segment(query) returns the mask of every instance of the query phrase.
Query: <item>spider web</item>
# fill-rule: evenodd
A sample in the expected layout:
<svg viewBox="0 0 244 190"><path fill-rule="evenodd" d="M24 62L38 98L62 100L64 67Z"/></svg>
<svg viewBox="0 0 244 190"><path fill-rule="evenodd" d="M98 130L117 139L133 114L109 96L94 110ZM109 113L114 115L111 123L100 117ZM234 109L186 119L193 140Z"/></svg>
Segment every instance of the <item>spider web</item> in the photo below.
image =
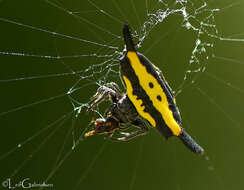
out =
<svg viewBox="0 0 244 190"><path fill-rule="evenodd" d="M242 1L233 2L193 1L180 0L168 1L144 0L146 1L132 0L120 2L113 0L109 3L104 1L70 1L45 0L37 2L28 1L14 2L0 1L0 13L1 36L0 57L2 65L0 83L2 89L0 114L1 124L1 151L0 155L1 169L1 181L6 183L6 179L11 179L11 185L16 184L29 177L31 182L52 184L55 189L109 189L144 189L161 187L177 189L193 189L196 184L200 189L233 188L225 179L229 179L226 163L233 161L232 157L225 155L240 139L242 118L240 108L244 103L240 102L244 91L242 87L243 75L243 29L232 21L240 17L244 5ZM174 90L183 118L184 127L208 150L205 159L192 157L175 139L167 143L152 129L149 135L136 139L129 143L113 143L105 141L100 135L84 139L84 133L92 127L92 118L103 117L103 112L110 102L105 102L90 113L86 113L91 97L99 86L112 81L118 83L123 90L119 77L119 60L125 51L121 34L122 25L126 22L130 24L138 50L147 56L155 65L161 69ZM237 170L234 184L241 185L241 179L237 177L240 170L238 160L232 167ZM237 148L233 154L242 159L241 149ZM232 137L231 143L226 143L227 135ZM208 183L201 183L201 176ZM184 173L186 166L188 171L187 177ZM149 178L151 172L154 178Z"/></svg>

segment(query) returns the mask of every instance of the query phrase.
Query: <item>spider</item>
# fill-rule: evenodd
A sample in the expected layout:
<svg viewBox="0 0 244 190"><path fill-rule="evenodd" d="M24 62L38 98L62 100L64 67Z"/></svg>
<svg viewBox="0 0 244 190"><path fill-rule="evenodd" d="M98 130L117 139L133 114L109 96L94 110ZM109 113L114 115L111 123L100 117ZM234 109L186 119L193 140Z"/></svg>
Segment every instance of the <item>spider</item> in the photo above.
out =
<svg viewBox="0 0 244 190"><path fill-rule="evenodd" d="M126 52L120 60L120 77L126 89L126 93L122 92L118 85L113 82L111 82L99 87L95 95L88 111L101 103L108 97L112 103L105 113L104 118L100 118L95 121L94 129L86 133L85 136L90 136L96 134L105 134L105 138L109 138L115 141L128 141L135 137L146 134L151 126L157 129L167 139L172 136L176 136L192 151L198 154L203 154L204 152L203 148L194 141L190 136L182 127L180 113L173 93L170 87L164 77L162 71L154 65L142 54L136 51L132 38L128 24L124 24L123 29L123 35L126 48ZM140 128L137 130L129 133L123 131L132 127ZM114 137L114 133L120 136L118 137Z"/></svg>

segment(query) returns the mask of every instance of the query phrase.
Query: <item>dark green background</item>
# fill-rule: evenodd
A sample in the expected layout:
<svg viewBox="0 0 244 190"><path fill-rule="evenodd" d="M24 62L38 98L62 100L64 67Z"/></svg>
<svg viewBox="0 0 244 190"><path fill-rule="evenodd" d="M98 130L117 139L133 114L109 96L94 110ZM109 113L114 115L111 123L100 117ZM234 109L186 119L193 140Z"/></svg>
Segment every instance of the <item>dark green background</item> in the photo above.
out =
<svg viewBox="0 0 244 190"><path fill-rule="evenodd" d="M243 97L244 42L238 42L211 40L216 45L213 49L216 56L229 58L225 60L212 58L201 63L207 65L205 73L199 73L197 79L194 84L183 86L181 94L177 96L177 102L182 115L184 128L203 146L206 152L205 156L197 156L186 149L176 138L172 138L167 141L158 134L156 130L151 129L149 134L127 143L116 143L104 141L102 136L93 136L80 143L66 160L65 155L71 150L73 137L69 131L73 132L76 140L92 118L92 114L86 114L84 109L72 126L72 117L68 117L66 121L60 126L56 124L35 138L31 137L73 109L67 95L62 97L13 112L0 115L0 156L12 149L19 143L31 138L22 148L14 150L12 154L0 160L0 183L20 167L22 168L10 179L16 183L25 178L29 178L33 181L43 182L54 169L57 156L61 150L61 161L65 160L48 182L54 185L53 189L99 189L157 189L192 190L239 189L243 188L243 160L244 156L243 149L243 108L244 104ZM0 18L4 18L31 26L105 44L111 44L123 48L123 41L87 23L84 19L114 34L121 36L121 30L122 24L98 12L87 0L53 1L67 10L71 10L83 18L82 20L43 1L24 0L20 1L14 0L4 1L0 2ZM0 113L25 105L64 93L78 80L77 76L72 75L56 77L45 77L41 79L3 81L7 79L19 79L23 77L38 76L70 72L59 60L28 57L0 55L1 68L0 73ZM186 30L181 27L182 16L178 15L168 17L165 21L154 28L144 42L140 51L146 55L154 64L161 68L173 89L177 88L182 82L196 37L194 33ZM43 55L57 55L57 51L61 56L97 53L102 54L111 54L111 50L80 42L76 40L66 39L21 26L0 21L0 52L16 52ZM243 1L218 0L208 2L209 8L223 8L215 17L220 36L235 38L244 38L244 35L236 35L244 32L244 6ZM134 29L138 30L141 23L146 21L146 1L134 0L135 10L132 1L116 1L120 11L116 7L113 1L94 1L96 5L123 22L128 21ZM89 80L82 80L79 86L89 84L71 95L80 102L85 103L89 101L89 97L95 93L97 87L94 83L101 75L97 75ZM82 71L90 65L97 64L102 60L90 56L81 58L65 59L64 63L76 71ZM149 10L154 11L162 7L154 1L148 1ZM107 79L115 81L122 87L118 75ZM222 79L217 80L209 75ZM229 59L239 60L241 62L234 61ZM42 147L38 146L45 142Z"/></svg>

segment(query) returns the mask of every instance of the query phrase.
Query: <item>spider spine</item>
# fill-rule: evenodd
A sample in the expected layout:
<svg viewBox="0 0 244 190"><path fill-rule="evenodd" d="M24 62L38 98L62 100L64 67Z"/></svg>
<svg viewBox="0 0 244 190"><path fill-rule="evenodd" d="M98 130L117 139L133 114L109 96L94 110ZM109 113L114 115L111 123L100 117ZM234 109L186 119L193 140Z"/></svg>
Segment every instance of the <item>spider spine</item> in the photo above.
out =
<svg viewBox="0 0 244 190"><path fill-rule="evenodd" d="M198 154L204 154L204 150L201 146L196 143L188 133L183 130L182 129L182 133L177 137L183 142L183 144L187 147L192 151Z"/></svg>
<svg viewBox="0 0 244 190"><path fill-rule="evenodd" d="M131 31L130 33L130 28L128 24L124 24L123 29L123 36L125 43L127 52L128 51L136 51L135 48L132 38Z"/></svg>

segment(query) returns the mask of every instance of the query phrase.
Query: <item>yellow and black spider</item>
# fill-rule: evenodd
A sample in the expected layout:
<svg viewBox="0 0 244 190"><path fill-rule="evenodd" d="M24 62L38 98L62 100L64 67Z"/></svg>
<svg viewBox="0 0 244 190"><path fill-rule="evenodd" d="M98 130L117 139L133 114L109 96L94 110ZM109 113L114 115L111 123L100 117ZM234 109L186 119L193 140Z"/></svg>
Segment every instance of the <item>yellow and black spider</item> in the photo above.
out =
<svg viewBox="0 0 244 190"><path fill-rule="evenodd" d="M125 24L123 28L123 35L126 47L126 53L120 60L120 72L121 78L126 89L126 93L123 93L120 89L117 84L112 82L104 85L98 88L97 92L93 97L94 99L91 105L93 107L99 104L109 95L112 104L108 109L105 115L105 119L100 118L95 121L94 130L86 133L85 136L89 136L95 134L104 134L111 139L117 141L127 141L137 136L142 135L148 132L149 126L155 127L166 139L172 136L176 136L192 151L199 154L203 154L204 152L203 148L196 143L185 131L182 127L180 114L172 91L160 70L155 66L143 55L137 52L134 45L128 24ZM122 132L126 129L133 126L137 127L140 129L130 133ZM116 138L113 136L115 132L121 136Z"/></svg>

